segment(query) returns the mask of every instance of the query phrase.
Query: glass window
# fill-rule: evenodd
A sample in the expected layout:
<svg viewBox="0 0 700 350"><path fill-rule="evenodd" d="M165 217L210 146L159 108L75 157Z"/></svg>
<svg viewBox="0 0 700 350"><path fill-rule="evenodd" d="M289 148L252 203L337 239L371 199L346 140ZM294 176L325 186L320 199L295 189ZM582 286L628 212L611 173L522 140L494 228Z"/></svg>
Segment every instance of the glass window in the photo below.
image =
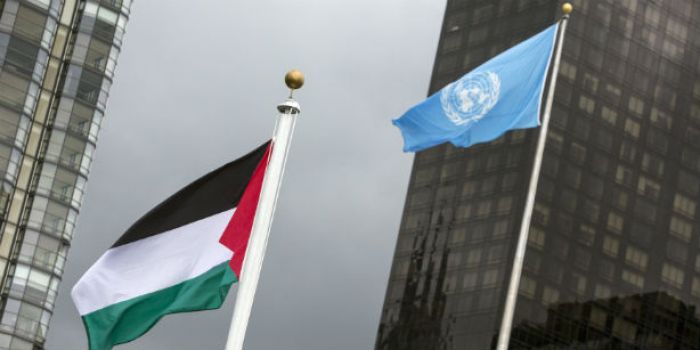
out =
<svg viewBox="0 0 700 350"><path fill-rule="evenodd" d="M654 129L650 129L647 134L647 144L653 149L663 154L667 152L669 142L667 137L663 133L659 131Z"/></svg>
<svg viewBox="0 0 700 350"><path fill-rule="evenodd" d="M697 277L693 277L692 281L691 290L691 294L696 297L700 297L700 279Z"/></svg>
<svg viewBox="0 0 700 350"><path fill-rule="evenodd" d="M661 191L661 187L660 184L642 175L640 175L638 183L637 192L642 195L651 199L656 200L658 199Z"/></svg>
<svg viewBox="0 0 700 350"><path fill-rule="evenodd" d="M17 75L10 73L9 70L4 69L0 71L0 102L4 103L9 106L19 110L23 109L30 83L28 79L23 78Z"/></svg>
<svg viewBox="0 0 700 350"><path fill-rule="evenodd" d="M575 163L580 164L584 163L586 155L587 149L582 145L572 141L569 152L571 157L571 158Z"/></svg>
<svg viewBox="0 0 700 350"><path fill-rule="evenodd" d="M619 184L631 187L634 185L633 171L631 169L621 165L618 165L616 173L616 182Z"/></svg>
<svg viewBox="0 0 700 350"><path fill-rule="evenodd" d="M630 96L629 100L628 109L633 113L638 115L642 115L644 111L644 104L643 100L635 96Z"/></svg>
<svg viewBox="0 0 700 350"><path fill-rule="evenodd" d="M14 33L18 33L33 42L38 43L41 41L45 26L47 16L24 5L20 5L17 14L14 25Z"/></svg>
<svg viewBox="0 0 700 350"><path fill-rule="evenodd" d="M620 159L630 163L634 163L636 159L637 149L634 142L632 142L628 140L624 140L621 145L620 150Z"/></svg>
<svg viewBox="0 0 700 350"><path fill-rule="evenodd" d="M16 330L26 336L33 338L37 332L42 312L41 308L32 305L27 303L22 303L19 312L17 319Z"/></svg>
<svg viewBox="0 0 700 350"><path fill-rule="evenodd" d="M542 296L542 300L545 305L554 304L558 302L559 300L559 291L553 288L546 286L543 289Z"/></svg>
<svg viewBox="0 0 700 350"><path fill-rule="evenodd" d="M693 196L697 196L700 192L700 179L696 176L692 175L686 171L680 170L679 172L677 186L679 189Z"/></svg>
<svg viewBox="0 0 700 350"><path fill-rule="evenodd" d="M648 247L651 243L651 239L654 233L651 229L644 225L637 223L632 223L630 233L630 237L633 242L644 247Z"/></svg>
<svg viewBox="0 0 700 350"><path fill-rule="evenodd" d="M584 276L577 273L572 273L571 278L573 286L573 288L579 296L580 295L584 295L586 290L587 279Z"/></svg>
<svg viewBox="0 0 700 350"><path fill-rule="evenodd" d="M588 119L589 118L576 118L575 120L574 118L573 132L576 137L580 139L585 140L587 139L590 133L590 123Z"/></svg>
<svg viewBox="0 0 700 350"><path fill-rule="evenodd" d="M593 223L597 223L599 219L599 215L600 209L599 205L592 201L587 199L584 199L582 207L582 216L587 220Z"/></svg>
<svg viewBox="0 0 700 350"><path fill-rule="evenodd" d="M15 140L17 136L17 132L20 125L20 121L21 117L20 113L0 106L0 140L2 140L9 144L14 144Z"/></svg>
<svg viewBox="0 0 700 350"><path fill-rule="evenodd" d="M451 232L451 243L454 244L460 244L464 242L465 240L466 233L465 232L465 228L459 228L457 229L453 229Z"/></svg>
<svg viewBox="0 0 700 350"><path fill-rule="evenodd" d="M674 88L672 86L678 85L676 84L671 85L660 83L656 85L654 92L654 99L656 104L670 110L674 110L676 107L677 95ZM656 107L652 107L651 114L651 119L654 125L665 130L670 130L670 118L666 115L661 115L666 119L662 122L659 121L660 117L659 114L661 113Z"/></svg>
<svg viewBox="0 0 700 350"><path fill-rule="evenodd" d="M607 319L607 315L606 311L596 307L592 307L590 317L590 322L592 326L601 330L606 329ZM597 297L603 299L610 295L610 291L608 287L603 285L596 285L594 295Z"/></svg>
<svg viewBox="0 0 700 350"><path fill-rule="evenodd" d="M575 65L571 64L565 60L563 58L560 62L560 75L568 79L573 82L576 78L577 69Z"/></svg>
<svg viewBox="0 0 700 350"><path fill-rule="evenodd" d="M592 46L588 46L587 49L583 53L583 57L585 61L598 71L602 68L603 59L604 55L602 50L597 49Z"/></svg>
<svg viewBox="0 0 700 350"><path fill-rule="evenodd" d="M495 153L494 154L490 154L487 158L486 170L489 171L493 171L501 167L502 163L502 159L501 154Z"/></svg>
<svg viewBox="0 0 700 350"><path fill-rule="evenodd" d="M648 254L641 250L632 246L627 246L625 254L625 262L631 266L635 267L641 271L645 271L648 265Z"/></svg>
<svg viewBox="0 0 700 350"><path fill-rule="evenodd" d="M599 259L598 264L598 270L601 277L609 281L613 281L615 278L616 264L613 263L613 262L606 259Z"/></svg>
<svg viewBox="0 0 700 350"><path fill-rule="evenodd" d="M590 265L591 259L591 255L590 251L586 249L576 248L574 252L574 265L579 268L583 270L588 270Z"/></svg>
<svg viewBox="0 0 700 350"><path fill-rule="evenodd" d="M83 70L80 79L76 94L77 98L89 103L92 104L96 103L99 95L102 81L102 77L99 75L91 72L87 70Z"/></svg>
<svg viewBox="0 0 700 350"><path fill-rule="evenodd" d="M662 52L665 56L675 60L683 57L684 51L684 47L675 41L671 40L664 40L662 43Z"/></svg>
<svg viewBox="0 0 700 350"><path fill-rule="evenodd" d="M656 6L652 4L647 4L646 9L644 15L644 19L646 23L652 26L658 26L660 21L660 17L661 17L659 8Z"/></svg>
<svg viewBox="0 0 700 350"><path fill-rule="evenodd" d="M476 46L481 44L488 38L489 28L488 26L481 26L483 27L472 29L470 30L467 41L467 47L471 47Z"/></svg>
<svg viewBox="0 0 700 350"><path fill-rule="evenodd" d="M509 191L513 189L517 183L518 178L518 174L516 173L509 173L505 175L504 174L502 181L502 190L505 191Z"/></svg>
<svg viewBox="0 0 700 350"><path fill-rule="evenodd" d="M490 200L484 200L479 203L477 207L477 214L476 212L477 217L485 217L490 215L491 213L492 201Z"/></svg>
<svg viewBox="0 0 700 350"><path fill-rule="evenodd" d="M605 236L603 242L603 252L607 255L611 256L612 257L616 257L618 253L619 247L619 241L616 239L610 236Z"/></svg>
<svg viewBox="0 0 700 350"><path fill-rule="evenodd" d="M617 112L611 109L606 106L603 106L601 112L601 116L604 121L613 126L615 126L617 119Z"/></svg>
<svg viewBox="0 0 700 350"><path fill-rule="evenodd" d="M700 172L700 154L697 153L692 151L691 150L686 148L681 153L681 163L685 166L691 169L699 170Z"/></svg>
<svg viewBox="0 0 700 350"><path fill-rule="evenodd" d="M582 82L583 88L594 94L598 93L597 92L599 80L597 77L592 74L586 72L583 76L583 80Z"/></svg>
<svg viewBox="0 0 700 350"><path fill-rule="evenodd" d="M608 230L609 230L616 233L621 233L623 229L624 225L624 220L622 216L617 214L611 211L608 215L607 226Z"/></svg>
<svg viewBox="0 0 700 350"><path fill-rule="evenodd" d="M506 236L508 232L508 228L509 224L508 220L502 220L500 221L499 221L494 224L493 233L493 237L494 239L498 238L502 238Z"/></svg>
<svg viewBox="0 0 700 350"><path fill-rule="evenodd" d="M16 71L21 74L30 77L34 69L39 50L39 46L18 38L19 37L11 37L7 50L5 60L6 64L11 64Z"/></svg>
<svg viewBox="0 0 700 350"><path fill-rule="evenodd" d="M481 184L481 195L486 195L494 193L496 188L496 182L497 178L495 177L490 177L488 178L483 180Z"/></svg>
<svg viewBox="0 0 700 350"><path fill-rule="evenodd" d="M457 213L457 219L464 220L471 218L472 206L471 204L463 204L459 206Z"/></svg>
<svg viewBox="0 0 700 350"><path fill-rule="evenodd" d="M462 256L460 252L450 252L447 259L447 263L448 267L454 267L459 266L459 265L461 261L461 256Z"/></svg>
<svg viewBox="0 0 700 350"><path fill-rule="evenodd" d="M528 238L528 244L533 247L540 249L540 250L544 248L546 235L544 231L541 229L534 227L530 227L530 230Z"/></svg>
<svg viewBox="0 0 700 350"><path fill-rule="evenodd" d="M482 253L482 249L480 248L470 250L467 254L466 268L467 267L475 267L480 265L481 261Z"/></svg>
<svg viewBox="0 0 700 350"><path fill-rule="evenodd" d="M519 294L523 295L531 299L534 298L536 290L537 285L534 279L530 278L527 276L523 275L521 278L519 289Z"/></svg>
<svg viewBox="0 0 700 350"><path fill-rule="evenodd" d="M682 214L690 218L694 218L696 209L696 202L687 197L680 194L676 194L674 198L674 210L678 213Z"/></svg>
<svg viewBox="0 0 700 350"><path fill-rule="evenodd" d="M569 165L566 167L565 174L565 180L567 184L576 189L580 187L582 175L581 174L581 170L575 166Z"/></svg>
<svg viewBox="0 0 700 350"><path fill-rule="evenodd" d="M628 270L624 269L623 269L621 274L621 278L622 280L627 282L640 289L644 288L644 278L643 276Z"/></svg>
<svg viewBox="0 0 700 350"><path fill-rule="evenodd" d="M667 241L666 248L666 256L669 260L673 260L681 264L685 264L687 260L688 256L688 251L687 244L672 239Z"/></svg>
<svg viewBox="0 0 700 350"><path fill-rule="evenodd" d="M688 127L686 130L686 136L685 138L688 143L697 141L695 140L700 140L700 129L697 129L692 127Z"/></svg>
<svg viewBox="0 0 700 350"><path fill-rule="evenodd" d="M642 160L642 170L654 176L659 178L663 177L664 173L664 168L665 164L663 159L648 153L644 153Z"/></svg>
<svg viewBox="0 0 700 350"><path fill-rule="evenodd" d="M485 288L490 288L495 287L499 280L499 270L497 269L489 269L484 272L483 276L482 287Z"/></svg>
<svg viewBox="0 0 700 350"><path fill-rule="evenodd" d="M612 147L613 143L613 137L611 133L607 131L602 128L597 128L599 129L595 129L594 138L595 143L602 149L610 151Z"/></svg>
<svg viewBox="0 0 700 350"><path fill-rule="evenodd" d="M435 173L435 169L431 167L432 168L424 168L417 170L414 179L415 184L422 184L431 182Z"/></svg>
<svg viewBox="0 0 700 350"><path fill-rule="evenodd" d="M595 109L595 101L587 96L581 95L579 101L579 108L589 114L593 113Z"/></svg>
<svg viewBox="0 0 700 350"><path fill-rule="evenodd" d="M634 213L636 217L642 220L652 224L656 222L657 216L657 209L655 205L640 198L635 202L634 209Z"/></svg>
<svg viewBox="0 0 700 350"><path fill-rule="evenodd" d="M617 208L623 210L627 208L628 203L628 199L629 197L627 193L617 188L615 188L612 193L612 205Z"/></svg>
<svg viewBox="0 0 700 350"><path fill-rule="evenodd" d="M593 172L600 175L605 175L607 172L609 164L609 160L608 159L605 155L599 153L595 153L593 157L593 161L591 165L592 167Z"/></svg>
<svg viewBox="0 0 700 350"><path fill-rule="evenodd" d="M507 214L511 211L513 203L513 198L510 196L506 196L508 197L503 197L498 200L497 207L497 213L500 214Z"/></svg>
<svg viewBox="0 0 700 350"><path fill-rule="evenodd" d="M625 120L625 125L624 130L626 135L631 137L635 139L638 139L640 134L640 124L628 118L629 119Z"/></svg>
<svg viewBox="0 0 700 350"><path fill-rule="evenodd" d="M671 264L667 263L663 263L662 268L662 280L667 283L675 287L680 288L682 287L684 280L684 272L680 269Z"/></svg>
<svg viewBox="0 0 700 350"><path fill-rule="evenodd" d="M579 242L587 246L591 246L594 242L596 233L595 229L591 226L585 224L581 224L579 227L579 233L576 237Z"/></svg>
<svg viewBox="0 0 700 350"><path fill-rule="evenodd" d="M564 139L562 135L553 131L549 131L547 137L547 148L549 151L553 151L559 154L562 152L564 143Z"/></svg>
<svg viewBox="0 0 700 350"><path fill-rule="evenodd" d="M693 227L691 223L687 221L676 216L672 216L670 223L670 231L672 235L685 241L688 242L691 240L692 230L693 232Z"/></svg>
<svg viewBox="0 0 700 350"><path fill-rule="evenodd" d="M469 198L473 196L477 193L477 186L478 182L476 181L469 181L465 182L462 188L462 196Z"/></svg>
<svg viewBox="0 0 700 350"><path fill-rule="evenodd" d="M463 283L463 290L468 291L473 290L476 288L477 284L477 278L478 276L476 272L468 272L464 274Z"/></svg>
<svg viewBox="0 0 700 350"><path fill-rule="evenodd" d="M536 203L534 209L533 217L534 221L546 226L549 222L550 210L547 206L542 204Z"/></svg>
<svg viewBox="0 0 700 350"><path fill-rule="evenodd" d="M568 189L565 189L560 192L560 199L559 203L561 204L561 209L569 213L573 213L577 207L577 196L576 192Z"/></svg>
<svg viewBox="0 0 700 350"><path fill-rule="evenodd" d="M98 71L102 72L105 68L109 58L109 54L111 49L111 44L106 43L96 39L92 39L90 43L87 53L85 61L86 65L93 68Z"/></svg>
<svg viewBox="0 0 700 350"><path fill-rule="evenodd" d="M611 102L615 105L618 105L620 101L622 95L622 91L621 88L610 83L606 83L603 92L605 97Z"/></svg>

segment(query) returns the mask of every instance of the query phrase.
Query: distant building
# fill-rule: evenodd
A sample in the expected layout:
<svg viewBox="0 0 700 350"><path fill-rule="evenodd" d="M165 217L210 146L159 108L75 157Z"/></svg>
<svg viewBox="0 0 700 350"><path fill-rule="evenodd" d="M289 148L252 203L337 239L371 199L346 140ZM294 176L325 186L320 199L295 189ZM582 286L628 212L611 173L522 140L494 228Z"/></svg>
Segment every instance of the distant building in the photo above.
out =
<svg viewBox="0 0 700 350"><path fill-rule="evenodd" d="M561 344L546 325L556 305L573 305L602 300L624 299L631 295L670 295L694 314L700 302L700 64L700 2L688 0L577 0L569 22L526 256L510 348L529 348L535 338L541 344ZM463 150L445 144L416 154L375 347L382 350L405 349L488 349L495 346L533 159L538 129L510 132L495 141ZM430 87L431 94L503 50L546 28L560 17L561 0L448 0ZM596 334L583 332L578 339L590 349L618 349L595 344ZM673 349L700 349L700 343L687 344L678 332L663 344L685 344ZM654 348L651 338L634 338L638 349ZM564 324L567 317L573 322L580 316L563 314L557 324ZM694 323L698 316L684 313L677 317ZM608 310L608 315L617 315L618 310Z"/></svg>
<svg viewBox="0 0 700 350"><path fill-rule="evenodd" d="M108 94L128 17L131 0L0 0L0 349L27 350L42 349L55 302L58 288L82 199Z"/></svg>

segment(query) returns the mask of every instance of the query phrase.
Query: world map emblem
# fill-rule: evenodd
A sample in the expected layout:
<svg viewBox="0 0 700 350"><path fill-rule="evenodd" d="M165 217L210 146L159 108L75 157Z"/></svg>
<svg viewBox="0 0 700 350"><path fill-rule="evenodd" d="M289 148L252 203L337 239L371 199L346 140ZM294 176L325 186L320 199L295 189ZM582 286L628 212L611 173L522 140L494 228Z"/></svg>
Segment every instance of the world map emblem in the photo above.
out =
<svg viewBox="0 0 700 350"><path fill-rule="evenodd" d="M494 106L497 102L499 97L501 82L499 76L495 73L491 71L486 71L469 74L445 87L441 92L440 100L442 109L448 118L456 125L470 125L482 119Z"/></svg>

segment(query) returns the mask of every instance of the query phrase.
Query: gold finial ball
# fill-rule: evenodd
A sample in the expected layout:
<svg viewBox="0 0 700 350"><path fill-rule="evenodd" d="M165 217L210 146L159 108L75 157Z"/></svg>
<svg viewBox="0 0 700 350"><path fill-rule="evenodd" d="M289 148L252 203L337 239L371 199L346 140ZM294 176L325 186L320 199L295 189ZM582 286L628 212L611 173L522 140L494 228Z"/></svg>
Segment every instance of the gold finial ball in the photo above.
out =
<svg viewBox="0 0 700 350"><path fill-rule="evenodd" d="M294 90L298 89L302 87L304 83L304 75L298 70L295 69L290 71L285 75L285 82L288 87L293 90Z"/></svg>
<svg viewBox="0 0 700 350"><path fill-rule="evenodd" d="M567 2L562 5L562 12L566 15L570 14L573 10L573 8L572 4Z"/></svg>

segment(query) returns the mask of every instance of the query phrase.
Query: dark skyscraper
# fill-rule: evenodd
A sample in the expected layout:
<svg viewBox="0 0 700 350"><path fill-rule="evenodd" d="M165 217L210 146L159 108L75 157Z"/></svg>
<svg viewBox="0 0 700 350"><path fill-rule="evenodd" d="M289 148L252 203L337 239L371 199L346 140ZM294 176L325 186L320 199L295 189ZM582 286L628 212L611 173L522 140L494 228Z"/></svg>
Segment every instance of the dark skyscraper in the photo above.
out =
<svg viewBox="0 0 700 350"><path fill-rule="evenodd" d="M31 350L43 349L49 321L52 315L58 289L96 145L98 134L131 6L131 0L0 0L0 349Z"/></svg>
<svg viewBox="0 0 700 350"><path fill-rule="evenodd" d="M576 0L566 35L552 113L510 344L511 349L700 349L698 306L700 302L700 73L700 2L688 0ZM492 142L461 150L446 144L418 153L415 158L375 349L488 349L495 346L531 169L538 129L514 131ZM553 0L448 0L430 88L432 93L507 48L546 28L559 18L561 2Z"/></svg>

